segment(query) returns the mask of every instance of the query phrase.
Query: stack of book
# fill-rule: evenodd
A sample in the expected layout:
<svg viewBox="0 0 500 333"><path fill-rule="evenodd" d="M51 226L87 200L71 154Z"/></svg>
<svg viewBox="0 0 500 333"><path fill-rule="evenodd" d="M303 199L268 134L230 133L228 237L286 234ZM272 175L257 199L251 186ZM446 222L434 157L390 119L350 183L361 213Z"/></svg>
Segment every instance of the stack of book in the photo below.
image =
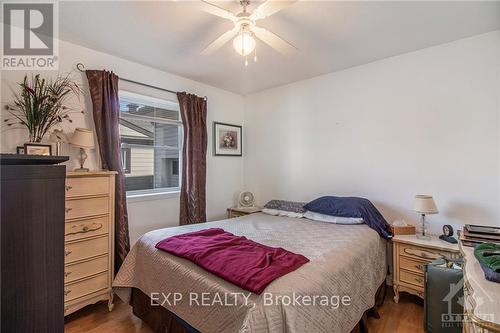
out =
<svg viewBox="0 0 500 333"><path fill-rule="evenodd" d="M474 247L479 244L486 243L484 242L500 243L500 227L474 225L466 224L463 230L460 234L460 239L463 245L468 246Z"/></svg>

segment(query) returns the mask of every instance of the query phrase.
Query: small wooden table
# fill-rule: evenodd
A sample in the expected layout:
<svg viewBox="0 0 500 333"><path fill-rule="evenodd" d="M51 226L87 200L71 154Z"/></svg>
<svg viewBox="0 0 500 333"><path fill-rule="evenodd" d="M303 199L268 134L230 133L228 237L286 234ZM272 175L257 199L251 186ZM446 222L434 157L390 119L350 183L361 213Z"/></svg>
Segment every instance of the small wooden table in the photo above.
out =
<svg viewBox="0 0 500 333"><path fill-rule="evenodd" d="M261 212L263 208L257 207L233 207L227 209L228 218L233 218L251 214Z"/></svg>
<svg viewBox="0 0 500 333"><path fill-rule="evenodd" d="M461 257L457 243L453 244L443 241L436 237L433 237L429 240L418 239L415 235L397 235L392 239L393 245L393 268L394 276L393 281L394 295L394 302L398 303L399 299L399 291L407 292L418 296L424 299L424 287L425 283L424 270L424 265L431 262L436 259L444 257L448 259L455 259Z"/></svg>

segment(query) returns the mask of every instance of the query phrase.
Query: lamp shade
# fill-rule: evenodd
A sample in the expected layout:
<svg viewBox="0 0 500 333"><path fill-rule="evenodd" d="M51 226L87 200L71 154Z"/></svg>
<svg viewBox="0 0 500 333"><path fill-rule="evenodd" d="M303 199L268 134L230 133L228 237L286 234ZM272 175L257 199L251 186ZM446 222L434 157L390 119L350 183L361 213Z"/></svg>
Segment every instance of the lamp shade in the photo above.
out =
<svg viewBox="0 0 500 333"><path fill-rule="evenodd" d="M94 138L93 133L91 130L83 128L76 128L74 133L70 141L70 143L74 146L82 148L94 148Z"/></svg>
<svg viewBox="0 0 500 333"><path fill-rule="evenodd" d="M438 210L432 196L430 195L416 195L415 198L415 204L414 211L424 214L437 214Z"/></svg>

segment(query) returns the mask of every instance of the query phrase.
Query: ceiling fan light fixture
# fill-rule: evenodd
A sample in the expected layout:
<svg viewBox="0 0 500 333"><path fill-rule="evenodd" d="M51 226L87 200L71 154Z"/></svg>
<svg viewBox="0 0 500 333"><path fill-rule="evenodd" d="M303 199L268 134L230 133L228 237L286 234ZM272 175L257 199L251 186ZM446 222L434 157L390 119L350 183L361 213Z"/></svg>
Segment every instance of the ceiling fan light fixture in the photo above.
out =
<svg viewBox="0 0 500 333"><path fill-rule="evenodd" d="M256 47L256 43L255 38L254 38L252 33L248 31L243 31L236 36L233 41L233 46L236 52L242 56L246 56L250 54L255 48Z"/></svg>

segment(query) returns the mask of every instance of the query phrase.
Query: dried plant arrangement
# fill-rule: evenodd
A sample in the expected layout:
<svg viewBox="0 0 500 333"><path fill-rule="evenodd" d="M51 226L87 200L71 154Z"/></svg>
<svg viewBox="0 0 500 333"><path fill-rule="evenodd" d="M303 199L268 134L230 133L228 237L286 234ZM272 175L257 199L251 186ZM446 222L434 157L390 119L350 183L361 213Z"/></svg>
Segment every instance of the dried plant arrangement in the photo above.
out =
<svg viewBox="0 0 500 333"><path fill-rule="evenodd" d="M14 102L9 104L5 107L10 116L3 120L9 128L27 128L29 135L29 142L40 142L50 130L66 121L72 124L71 114L76 113L83 113L83 111L76 111L65 105L71 97L75 96L79 97L81 93L81 89L74 81L70 79L69 74L65 76L58 76L54 79L48 79L42 78L37 74L29 78L25 75L23 82L19 83L20 88L20 92L15 94Z"/></svg>

